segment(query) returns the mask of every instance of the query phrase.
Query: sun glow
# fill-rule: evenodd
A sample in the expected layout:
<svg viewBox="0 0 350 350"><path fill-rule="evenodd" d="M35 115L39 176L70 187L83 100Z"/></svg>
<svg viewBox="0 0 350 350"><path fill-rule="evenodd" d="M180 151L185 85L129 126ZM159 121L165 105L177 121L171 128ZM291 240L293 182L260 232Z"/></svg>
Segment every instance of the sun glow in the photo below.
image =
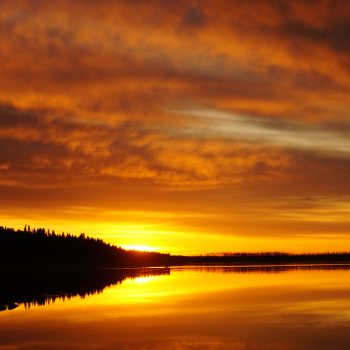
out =
<svg viewBox="0 0 350 350"><path fill-rule="evenodd" d="M129 250L146 251L150 252L162 250L158 247L156 247L145 245L138 244L132 245L134 244L128 245L130 244L124 244L126 245L121 245L122 248Z"/></svg>

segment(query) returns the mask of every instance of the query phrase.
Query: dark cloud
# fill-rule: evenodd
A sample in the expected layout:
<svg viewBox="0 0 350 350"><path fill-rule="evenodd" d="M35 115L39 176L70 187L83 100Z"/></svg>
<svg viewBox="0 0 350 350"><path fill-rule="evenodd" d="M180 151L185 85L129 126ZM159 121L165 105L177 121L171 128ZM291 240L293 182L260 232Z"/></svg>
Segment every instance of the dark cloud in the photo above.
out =
<svg viewBox="0 0 350 350"><path fill-rule="evenodd" d="M197 28L203 26L206 22L206 17L202 10L200 8L192 6L187 9L180 23L180 27L187 29Z"/></svg>
<svg viewBox="0 0 350 350"><path fill-rule="evenodd" d="M346 54L350 53L350 24L348 19L338 19L336 23L327 23L325 27L318 28L299 21L289 21L282 25L281 29L288 39L305 42L303 45L308 45L307 41L315 42L321 44L327 45L331 49L333 49L341 53Z"/></svg>
<svg viewBox="0 0 350 350"><path fill-rule="evenodd" d="M34 170L38 169L40 170L59 169L60 165L59 160L65 159L69 153L65 146L49 143L45 143L45 140L39 141L25 141L10 139L0 139L0 146L1 153L0 158L0 163L9 163L9 170L13 170L18 171L27 169Z"/></svg>
<svg viewBox="0 0 350 350"><path fill-rule="evenodd" d="M12 106L8 105L0 105L0 126L4 128L12 126L24 126L37 125L39 124L39 120L38 116L34 113L30 111L24 111L17 109Z"/></svg>

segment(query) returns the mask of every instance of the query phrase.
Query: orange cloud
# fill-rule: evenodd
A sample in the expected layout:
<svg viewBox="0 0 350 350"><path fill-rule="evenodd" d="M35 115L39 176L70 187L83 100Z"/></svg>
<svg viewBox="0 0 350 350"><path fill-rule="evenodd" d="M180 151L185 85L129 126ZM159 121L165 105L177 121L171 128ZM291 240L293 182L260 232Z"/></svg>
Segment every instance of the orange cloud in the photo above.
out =
<svg viewBox="0 0 350 350"><path fill-rule="evenodd" d="M321 224L315 222L315 212L322 216L333 210L339 214L330 215L324 234L343 235L348 226L345 218L343 206L332 206L345 196L350 196L347 176L350 166L348 147L350 102L349 25L350 6L344 1L318 1L316 5L305 1L194 1L178 0L167 2L156 0L144 2L122 1L87 1L31 2L15 0L1 2L0 25L0 55L2 66L0 81L0 186L6 201L13 201L13 213L31 196L33 202L50 201L53 213L58 202L68 206L75 196L82 196L81 186L90 194L90 207L101 205L100 191L110 206L122 211L125 202L128 210L170 212L181 210L208 214L208 220L175 216L176 227L181 231L254 236L276 235L288 225L288 237L323 231ZM293 197L332 198L322 203L323 209L282 214L282 209L272 204ZM109 196L110 191L117 199L117 208ZM60 198L57 188L66 193L66 198ZM203 111L212 111L209 119ZM216 215L221 210L225 218ZM231 117L223 120L222 113Z"/></svg>

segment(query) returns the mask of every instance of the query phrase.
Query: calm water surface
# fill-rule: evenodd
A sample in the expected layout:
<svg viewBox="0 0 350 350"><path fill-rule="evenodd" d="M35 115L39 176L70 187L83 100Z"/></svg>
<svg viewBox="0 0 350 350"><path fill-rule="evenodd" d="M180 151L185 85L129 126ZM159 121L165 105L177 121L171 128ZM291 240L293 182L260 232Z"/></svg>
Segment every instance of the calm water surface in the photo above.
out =
<svg viewBox="0 0 350 350"><path fill-rule="evenodd" d="M166 273L126 278L120 283L107 287L98 293L83 297L75 295L69 298L51 297L46 299L46 305L21 304L15 309L0 312L0 350L25 349L171 349L175 350L190 349L350 349L350 269L328 269L258 270L224 268L172 268Z"/></svg>

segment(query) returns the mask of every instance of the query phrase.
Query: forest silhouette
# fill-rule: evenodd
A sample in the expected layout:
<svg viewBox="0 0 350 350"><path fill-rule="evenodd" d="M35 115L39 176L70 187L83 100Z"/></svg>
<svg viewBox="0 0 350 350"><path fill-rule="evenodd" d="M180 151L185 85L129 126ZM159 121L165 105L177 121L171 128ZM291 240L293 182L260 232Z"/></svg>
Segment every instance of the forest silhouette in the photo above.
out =
<svg viewBox="0 0 350 350"><path fill-rule="evenodd" d="M28 226L25 226L24 230L15 230L11 228L0 227L0 245L1 249L0 262L1 266L6 266L12 269L20 267L43 269L59 267L87 268L104 267L130 267L153 266L160 266L167 265L170 255L153 252L143 252L132 250L126 250L106 243L99 239L88 237L84 234L77 236L67 233L56 234L54 231L46 230L43 228L32 229Z"/></svg>
<svg viewBox="0 0 350 350"><path fill-rule="evenodd" d="M315 264L345 264L350 263L350 252L326 253L316 253L294 254L279 252L263 252L259 253L239 252L231 252L216 254L206 254L190 256L169 254L156 252L147 252L132 250L127 250L104 242L100 239L92 238L82 234L78 236L64 233L59 234L43 228L31 229L27 224L22 231L0 226L0 245L1 249L0 260L0 273L17 270L21 271L26 270L42 271L60 269L122 268L129 267L164 267L180 265L262 265Z"/></svg>

